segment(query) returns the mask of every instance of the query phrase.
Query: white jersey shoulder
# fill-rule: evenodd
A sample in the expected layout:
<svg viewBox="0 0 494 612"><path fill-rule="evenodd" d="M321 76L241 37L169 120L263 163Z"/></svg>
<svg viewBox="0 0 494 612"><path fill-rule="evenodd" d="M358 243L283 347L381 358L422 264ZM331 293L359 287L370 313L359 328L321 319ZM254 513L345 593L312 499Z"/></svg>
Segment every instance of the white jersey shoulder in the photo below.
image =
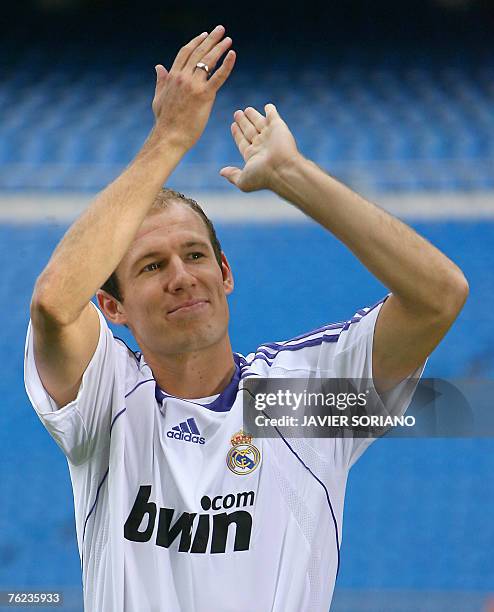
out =
<svg viewBox="0 0 494 612"><path fill-rule="evenodd" d="M347 320L327 325L285 341L264 343L255 352L247 356L245 367L254 368L264 375L283 377L284 373L291 377L298 371L301 375L318 373L329 378L348 377L372 378L372 344L374 328L383 300L372 306L358 310L353 317Z"/></svg>
<svg viewBox="0 0 494 612"><path fill-rule="evenodd" d="M247 357L235 354L236 371L228 386L218 397L186 400L172 396L159 388L146 361L113 336L100 312L99 345L84 375L77 399L59 410L42 386L34 360L31 326L27 334L25 360L25 387L38 416L67 457L73 486L78 543L82 561L85 611L145 611L246 612L254 609L273 612L325 612L329 607L339 564L344 493L349 468L370 441L328 439L323 441L251 438L243 432L242 384L250 376L277 377L372 377L372 336L380 305L362 310L347 321L326 326L287 341L264 344ZM405 410L410 396L402 397L400 409Z"/></svg>

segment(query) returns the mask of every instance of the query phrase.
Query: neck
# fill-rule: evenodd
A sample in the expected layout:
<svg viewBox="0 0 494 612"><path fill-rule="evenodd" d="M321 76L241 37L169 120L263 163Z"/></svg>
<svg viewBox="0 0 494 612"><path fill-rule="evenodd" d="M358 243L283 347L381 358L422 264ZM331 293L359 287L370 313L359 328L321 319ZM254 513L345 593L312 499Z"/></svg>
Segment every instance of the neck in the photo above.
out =
<svg viewBox="0 0 494 612"><path fill-rule="evenodd" d="M199 351L173 355L157 355L149 353L143 350L144 358L151 369L159 387L169 394L186 399L192 399L211 396L221 393L228 385L235 370L235 364L229 338L226 341Z"/></svg>

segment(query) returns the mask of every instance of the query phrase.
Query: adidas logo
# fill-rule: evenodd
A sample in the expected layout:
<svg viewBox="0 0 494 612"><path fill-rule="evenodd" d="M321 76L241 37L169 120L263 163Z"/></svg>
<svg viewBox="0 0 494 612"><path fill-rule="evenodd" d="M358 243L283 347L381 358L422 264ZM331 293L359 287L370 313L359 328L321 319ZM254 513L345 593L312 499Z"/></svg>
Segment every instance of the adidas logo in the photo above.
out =
<svg viewBox="0 0 494 612"><path fill-rule="evenodd" d="M201 436L195 421L193 417L188 419L171 428L167 433L167 437L194 443L197 444L205 444L205 438Z"/></svg>

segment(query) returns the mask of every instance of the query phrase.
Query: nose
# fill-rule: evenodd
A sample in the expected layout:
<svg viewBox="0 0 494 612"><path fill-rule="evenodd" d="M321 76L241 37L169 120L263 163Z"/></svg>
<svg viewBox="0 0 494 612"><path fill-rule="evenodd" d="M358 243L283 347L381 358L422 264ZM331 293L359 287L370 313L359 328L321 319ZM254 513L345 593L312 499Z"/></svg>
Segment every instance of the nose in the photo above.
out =
<svg viewBox="0 0 494 612"><path fill-rule="evenodd" d="M167 267L167 288L169 292L174 293L189 289L196 285L196 279L189 271L186 264L179 255L174 255L169 261Z"/></svg>

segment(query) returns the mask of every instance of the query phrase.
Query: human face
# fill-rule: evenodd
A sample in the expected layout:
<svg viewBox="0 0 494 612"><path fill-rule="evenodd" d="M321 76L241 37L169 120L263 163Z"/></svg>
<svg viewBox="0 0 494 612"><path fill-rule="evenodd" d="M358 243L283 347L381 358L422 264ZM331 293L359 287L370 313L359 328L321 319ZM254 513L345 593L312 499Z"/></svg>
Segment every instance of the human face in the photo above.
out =
<svg viewBox="0 0 494 612"><path fill-rule="evenodd" d="M166 209L151 213L144 220L132 244L116 271L123 296L123 303L119 304L121 319L117 322L128 325L142 350L164 355L174 355L206 349L218 343L228 341L228 327L229 311L226 297L233 289L233 280L230 267L224 255L221 268L216 260L206 227L199 215L185 205L173 202Z"/></svg>

